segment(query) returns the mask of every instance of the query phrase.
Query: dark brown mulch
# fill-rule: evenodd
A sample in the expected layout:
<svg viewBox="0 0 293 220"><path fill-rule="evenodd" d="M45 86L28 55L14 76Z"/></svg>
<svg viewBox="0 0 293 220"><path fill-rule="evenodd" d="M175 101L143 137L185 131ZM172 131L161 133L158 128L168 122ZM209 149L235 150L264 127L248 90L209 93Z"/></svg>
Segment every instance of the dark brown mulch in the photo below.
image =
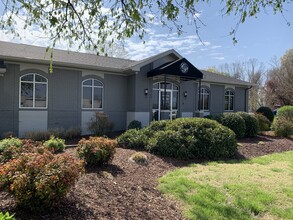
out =
<svg viewBox="0 0 293 220"><path fill-rule="evenodd" d="M184 219L181 212L178 204L162 195L157 189L158 183L158 178L167 172L178 167L186 166L187 164L196 161L184 161L168 158L163 158L144 152L148 156L149 162L147 165L140 165L128 160L131 155L137 151L118 148L114 159L109 165L98 168L88 168L86 174L82 176L75 186L70 192L65 200L61 202L59 206L50 211L40 214L32 214L16 207L13 198L4 192L0 192L0 211L9 211L16 214L17 219ZM238 158L243 159L278 152L293 150L293 143L292 139L277 138L270 135L263 135L253 138L240 140L241 145L238 151ZM74 154L74 148L68 148L67 153Z"/></svg>

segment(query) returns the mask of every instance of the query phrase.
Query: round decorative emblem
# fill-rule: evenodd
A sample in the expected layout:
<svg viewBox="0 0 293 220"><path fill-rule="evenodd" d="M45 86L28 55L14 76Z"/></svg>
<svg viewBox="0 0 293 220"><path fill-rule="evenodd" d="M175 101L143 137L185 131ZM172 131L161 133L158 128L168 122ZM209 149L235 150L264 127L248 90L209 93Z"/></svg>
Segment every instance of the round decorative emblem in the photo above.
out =
<svg viewBox="0 0 293 220"><path fill-rule="evenodd" d="M188 64L184 62L183 61L180 65L180 69L182 73L187 73L189 69L189 68Z"/></svg>

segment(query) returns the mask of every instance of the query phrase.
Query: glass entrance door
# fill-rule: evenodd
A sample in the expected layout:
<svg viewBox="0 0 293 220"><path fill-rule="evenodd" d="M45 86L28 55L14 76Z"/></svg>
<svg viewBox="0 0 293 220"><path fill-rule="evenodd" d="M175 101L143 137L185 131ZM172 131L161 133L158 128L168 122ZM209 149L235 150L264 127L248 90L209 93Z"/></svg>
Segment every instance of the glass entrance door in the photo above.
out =
<svg viewBox="0 0 293 220"><path fill-rule="evenodd" d="M160 83L155 83L153 86L153 97L152 95L153 106L152 110L153 116L152 120L171 120L176 118L178 113L178 106L179 88L178 86L172 83Z"/></svg>

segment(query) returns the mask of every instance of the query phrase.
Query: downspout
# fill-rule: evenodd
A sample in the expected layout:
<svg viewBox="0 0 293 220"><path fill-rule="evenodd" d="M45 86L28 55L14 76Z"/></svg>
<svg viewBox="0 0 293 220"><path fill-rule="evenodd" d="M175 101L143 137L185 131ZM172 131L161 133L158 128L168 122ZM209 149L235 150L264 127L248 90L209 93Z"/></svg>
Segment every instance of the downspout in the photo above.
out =
<svg viewBox="0 0 293 220"><path fill-rule="evenodd" d="M245 111L248 112L248 105L247 94L248 90L250 90L253 86L248 87L250 88L245 88L245 101L244 99L245 104L244 102ZM247 103L246 101L247 99Z"/></svg>

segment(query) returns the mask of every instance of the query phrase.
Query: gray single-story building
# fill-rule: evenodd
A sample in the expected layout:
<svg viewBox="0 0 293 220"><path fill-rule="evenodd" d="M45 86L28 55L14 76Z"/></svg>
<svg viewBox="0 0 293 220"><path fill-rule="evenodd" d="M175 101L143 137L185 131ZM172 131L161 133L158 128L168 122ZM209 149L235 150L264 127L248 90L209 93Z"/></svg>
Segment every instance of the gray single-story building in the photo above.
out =
<svg viewBox="0 0 293 220"><path fill-rule="evenodd" d="M81 53L55 49L53 59L53 73L49 73L50 53L46 53L46 48L28 45L5 42L0 42L0 135L10 130L22 138L27 131L42 131L52 128L61 128L80 127L83 134L88 134L87 126L95 111L100 111L106 113L114 124L114 130L125 130L128 124L133 120L141 121L144 126L155 120L173 119L179 117L203 117L204 115L238 111L248 111L248 90L252 84L247 82L198 69L173 49L140 61L100 56L92 54Z"/></svg>

